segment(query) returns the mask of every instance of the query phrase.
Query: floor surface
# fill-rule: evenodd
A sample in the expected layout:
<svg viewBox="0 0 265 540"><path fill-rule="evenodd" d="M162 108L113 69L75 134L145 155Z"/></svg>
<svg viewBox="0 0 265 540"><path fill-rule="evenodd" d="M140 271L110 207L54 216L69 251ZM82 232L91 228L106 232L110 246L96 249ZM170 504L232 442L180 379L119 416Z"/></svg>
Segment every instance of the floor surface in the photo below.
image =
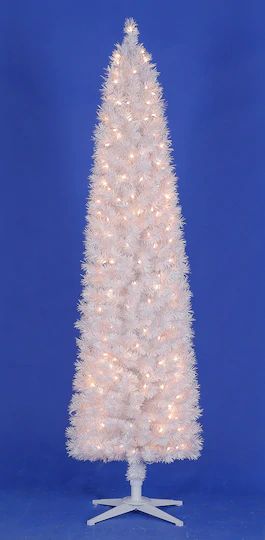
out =
<svg viewBox="0 0 265 540"><path fill-rule="evenodd" d="M33 488L24 492L20 490L13 491L9 490L0 493L1 516L0 525L0 539L5 540L77 540L86 538L115 540L124 539L129 540L141 538L153 540L157 539L218 540L265 540L265 503L263 498L247 496L218 496L206 497L200 494L186 494L183 507L178 508L170 507L163 509L184 520L185 525L182 529L170 524L136 512L115 518L91 527L86 527L86 520L107 508L98 506L95 509L91 503L91 495L79 488L72 492L48 491L39 491ZM104 496L113 496L115 493L105 493ZM127 494L116 494L122 496Z"/></svg>

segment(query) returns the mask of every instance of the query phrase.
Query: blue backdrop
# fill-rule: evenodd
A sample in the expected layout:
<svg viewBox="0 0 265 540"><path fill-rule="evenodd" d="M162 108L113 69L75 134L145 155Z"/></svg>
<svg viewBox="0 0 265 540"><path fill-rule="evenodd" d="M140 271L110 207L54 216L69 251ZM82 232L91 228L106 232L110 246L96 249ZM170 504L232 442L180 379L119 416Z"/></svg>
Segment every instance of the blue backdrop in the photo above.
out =
<svg viewBox="0 0 265 540"><path fill-rule="evenodd" d="M1 102L5 122L1 142L3 153L2 186L2 256L0 268L3 304L1 330L1 469L4 517L1 521L2 538L27 539L81 538L89 534L118 538L126 530L131 539L144 530L147 538L176 537L172 526L144 516L128 515L87 530L83 522L94 513L89 501L92 497L125 495L129 489L124 478L125 463L80 463L66 457L64 434L74 366L76 306L80 291L80 266L88 185L86 179L91 165L92 137L103 74L115 42L120 41L125 17L133 16L139 25L141 39L157 64L164 91L179 183L180 198L186 222L185 233L192 272L190 277L195 315L196 348L203 410L204 448L202 456L196 463L187 461L149 467L144 491L155 496L183 496L188 505L177 511L187 522L187 529L178 530L178 537L208 539L262 538L261 502L265 481L264 386L264 219L264 129L265 125L264 36L264 3L257 1L139 1L31 0L2 2Z"/></svg>

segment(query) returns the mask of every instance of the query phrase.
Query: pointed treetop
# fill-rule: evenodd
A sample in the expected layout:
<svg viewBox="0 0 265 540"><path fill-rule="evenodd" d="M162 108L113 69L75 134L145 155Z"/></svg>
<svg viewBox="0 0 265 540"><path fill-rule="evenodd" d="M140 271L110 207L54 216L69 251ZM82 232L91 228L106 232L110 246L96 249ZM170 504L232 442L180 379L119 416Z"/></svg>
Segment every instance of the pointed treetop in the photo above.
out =
<svg viewBox="0 0 265 540"><path fill-rule="evenodd" d="M137 37L139 33L139 31L136 23L134 19L132 18L127 18L125 21L124 29L124 33L128 36L130 37L130 36L134 38L135 41L137 41Z"/></svg>

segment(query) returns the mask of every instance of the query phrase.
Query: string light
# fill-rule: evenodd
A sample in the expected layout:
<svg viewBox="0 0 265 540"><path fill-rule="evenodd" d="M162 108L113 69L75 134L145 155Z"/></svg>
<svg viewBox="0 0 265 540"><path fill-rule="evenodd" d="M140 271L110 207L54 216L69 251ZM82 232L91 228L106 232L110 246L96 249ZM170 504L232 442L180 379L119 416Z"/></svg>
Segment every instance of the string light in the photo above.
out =
<svg viewBox="0 0 265 540"><path fill-rule="evenodd" d="M128 33L132 33L134 30L134 26L132 25L127 25L126 28L126 32Z"/></svg>

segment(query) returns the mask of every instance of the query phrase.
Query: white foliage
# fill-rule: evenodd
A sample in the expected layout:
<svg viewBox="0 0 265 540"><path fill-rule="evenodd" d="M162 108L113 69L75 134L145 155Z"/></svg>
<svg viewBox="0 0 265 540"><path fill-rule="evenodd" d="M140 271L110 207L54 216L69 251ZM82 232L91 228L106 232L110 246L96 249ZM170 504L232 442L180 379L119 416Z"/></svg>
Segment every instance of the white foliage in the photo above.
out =
<svg viewBox="0 0 265 540"><path fill-rule="evenodd" d="M95 130L94 166L92 171L90 197L88 203L83 270L83 291L79 306L80 316L77 326L80 330L79 351L74 380L74 393L70 406L70 426L67 430L69 455L81 460L126 460L131 463L146 462L171 461L184 458L197 459L202 448L201 429L198 419L201 413L198 403L199 395L193 346L192 319L189 284L187 278L188 264L182 230L183 222L176 189L176 178L171 158L169 134L164 113L164 104L155 66L150 63L150 56L138 41L138 30L134 21L130 19L126 21L124 41L114 50L104 83L102 103L98 113L99 122Z"/></svg>
<svg viewBox="0 0 265 540"><path fill-rule="evenodd" d="M127 480L130 481L137 480L143 482L145 478L146 474L146 465L141 461L139 462L134 462L130 463L127 470L126 475Z"/></svg>

